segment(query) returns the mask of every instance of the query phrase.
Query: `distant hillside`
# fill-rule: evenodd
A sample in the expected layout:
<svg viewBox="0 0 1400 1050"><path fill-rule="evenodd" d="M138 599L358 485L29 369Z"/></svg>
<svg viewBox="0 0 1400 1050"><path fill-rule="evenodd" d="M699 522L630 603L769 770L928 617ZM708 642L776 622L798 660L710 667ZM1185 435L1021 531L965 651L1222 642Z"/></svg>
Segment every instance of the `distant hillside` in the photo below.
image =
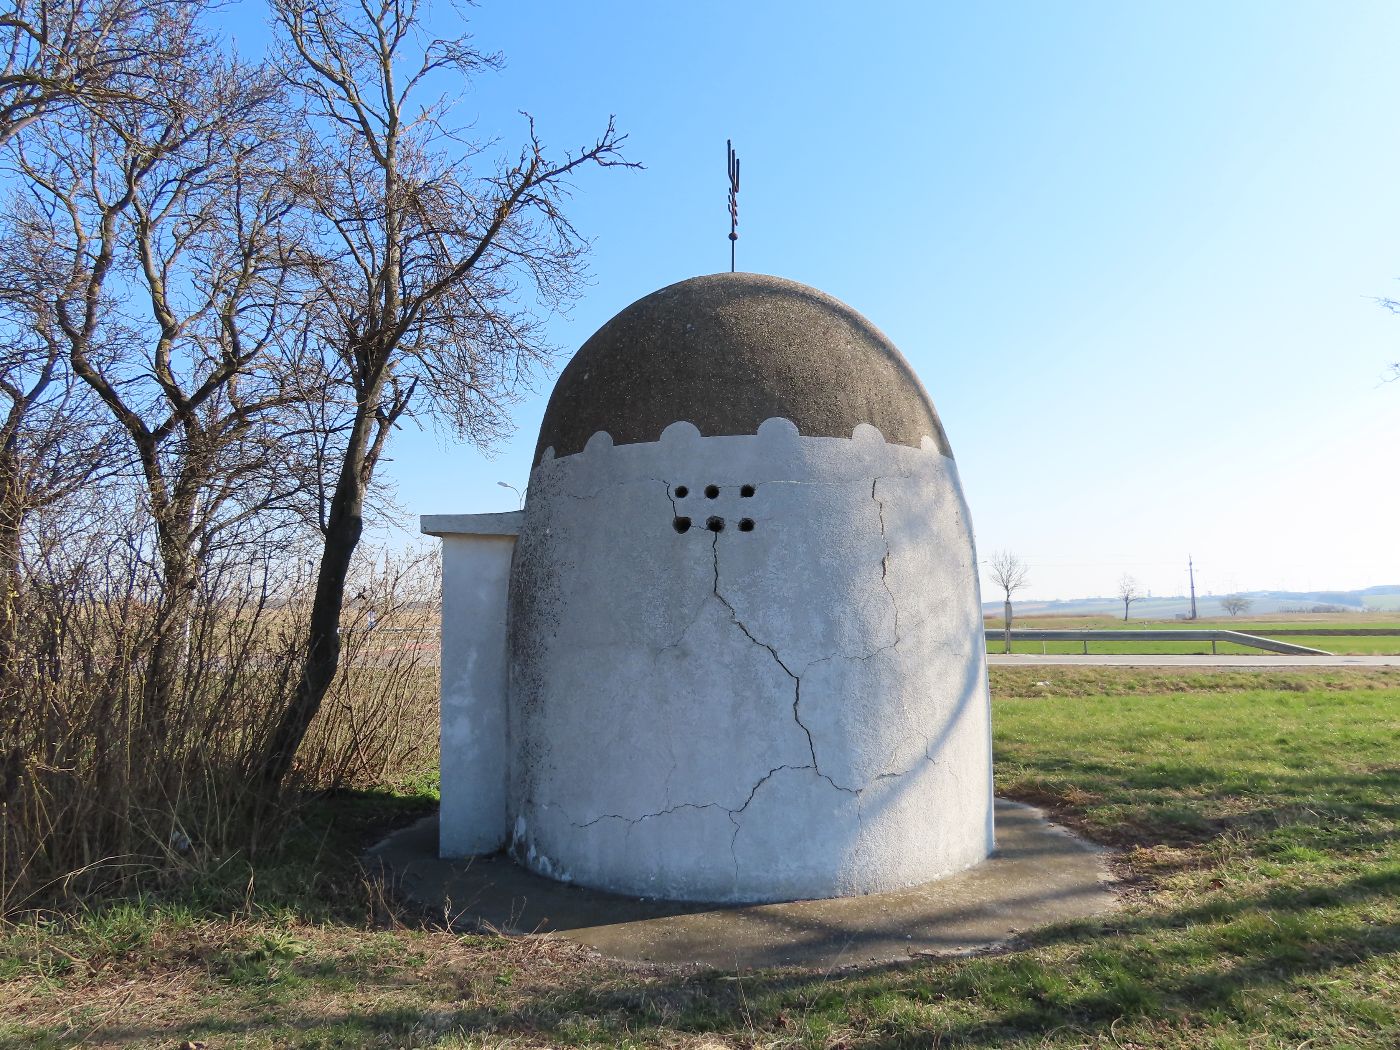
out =
<svg viewBox="0 0 1400 1050"><path fill-rule="evenodd" d="M1400 611L1400 585L1380 585L1352 591L1265 591L1241 592L1241 596L1251 600L1250 615L1291 611L1309 611L1320 605L1341 611ZM1015 612L1020 615L1098 615L1122 613L1122 601L1114 597L1090 597L1078 599L1047 601L1015 601ZM1190 613L1190 601L1188 596L1158 596L1135 600L1132 605L1132 617L1146 619L1166 619ZM1228 616L1221 604L1222 596L1197 596L1197 607L1199 616ZM995 615L1002 611L1002 601L998 599L983 602L984 612Z"/></svg>

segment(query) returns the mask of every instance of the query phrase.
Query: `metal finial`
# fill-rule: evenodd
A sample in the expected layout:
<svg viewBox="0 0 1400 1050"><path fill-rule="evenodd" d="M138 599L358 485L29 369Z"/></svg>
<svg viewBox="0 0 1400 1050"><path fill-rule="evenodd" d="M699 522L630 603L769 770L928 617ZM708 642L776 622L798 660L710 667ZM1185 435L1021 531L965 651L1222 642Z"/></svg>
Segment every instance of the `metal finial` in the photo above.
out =
<svg viewBox="0 0 1400 1050"><path fill-rule="evenodd" d="M730 187L728 197L728 204L731 221L731 229L729 235L731 243L731 272L735 272L735 243L738 238L738 195L740 187L740 162L732 145L732 140L727 140L727 164Z"/></svg>

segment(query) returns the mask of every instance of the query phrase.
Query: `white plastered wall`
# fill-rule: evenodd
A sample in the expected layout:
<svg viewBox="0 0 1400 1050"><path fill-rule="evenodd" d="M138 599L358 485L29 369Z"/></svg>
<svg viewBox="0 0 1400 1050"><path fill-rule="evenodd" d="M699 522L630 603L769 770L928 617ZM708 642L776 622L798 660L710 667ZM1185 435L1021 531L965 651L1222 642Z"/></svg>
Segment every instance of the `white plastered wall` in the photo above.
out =
<svg viewBox="0 0 1400 1050"><path fill-rule="evenodd" d="M442 569L441 688L439 856L462 857L496 851L504 844L508 831L507 800L509 749L507 698L507 614L511 559L522 516L520 512L501 514L423 516L421 531L442 538Z"/></svg>
<svg viewBox="0 0 1400 1050"><path fill-rule="evenodd" d="M672 424L657 442L613 447L607 434L595 435L584 452L555 460L549 451L534 472L511 585L512 838L518 857L543 874L628 894L709 901L761 901L877 892L923 882L978 863L992 846L991 765L983 628L971 532L954 462L933 449L888 445L876 429L862 424L851 438L800 437L791 422L774 419L752 436L703 437L688 423ZM718 534L704 528L712 515L726 523ZM689 532L673 529L678 515L692 518Z"/></svg>

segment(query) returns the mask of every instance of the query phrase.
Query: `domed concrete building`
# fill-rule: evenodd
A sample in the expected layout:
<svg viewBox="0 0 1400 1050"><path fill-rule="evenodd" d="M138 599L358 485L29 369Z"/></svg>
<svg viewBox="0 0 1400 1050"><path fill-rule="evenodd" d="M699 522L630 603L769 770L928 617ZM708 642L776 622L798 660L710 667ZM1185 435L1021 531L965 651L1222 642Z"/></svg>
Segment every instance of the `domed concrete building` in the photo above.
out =
<svg viewBox="0 0 1400 1050"><path fill-rule="evenodd" d="M629 895L713 902L777 901L882 892L935 879L978 863L993 847L991 769L984 638L972 535L954 461L932 404L909 365L890 342L857 312L816 290L773 276L722 274L672 284L625 309L587 341L560 375L545 415L523 514L424 518L424 530L445 536L442 853L476 853L506 843L521 862L544 875ZM508 573L509 535L518 532Z"/></svg>

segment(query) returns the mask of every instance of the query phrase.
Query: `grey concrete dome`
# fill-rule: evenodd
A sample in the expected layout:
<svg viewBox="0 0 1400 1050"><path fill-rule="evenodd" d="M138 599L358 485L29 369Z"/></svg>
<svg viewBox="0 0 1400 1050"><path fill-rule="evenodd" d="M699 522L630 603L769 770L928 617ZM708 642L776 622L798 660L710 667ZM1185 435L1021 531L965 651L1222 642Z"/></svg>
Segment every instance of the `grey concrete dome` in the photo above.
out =
<svg viewBox="0 0 1400 1050"><path fill-rule="evenodd" d="M952 454L932 403L909 363L879 330L849 306L813 288L771 275L724 273L688 279L656 291L625 308L587 341L564 369L548 403L535 453L536 464L550 446L558 457L579 453L594 433L605 430L617 445L657 441L665 427L682 420L692 423L706 436L754 434L767 418L791 419L803 436L849 437L860 422L876 426L888 442L916 447L928 436L943 455Z"/></svg>

